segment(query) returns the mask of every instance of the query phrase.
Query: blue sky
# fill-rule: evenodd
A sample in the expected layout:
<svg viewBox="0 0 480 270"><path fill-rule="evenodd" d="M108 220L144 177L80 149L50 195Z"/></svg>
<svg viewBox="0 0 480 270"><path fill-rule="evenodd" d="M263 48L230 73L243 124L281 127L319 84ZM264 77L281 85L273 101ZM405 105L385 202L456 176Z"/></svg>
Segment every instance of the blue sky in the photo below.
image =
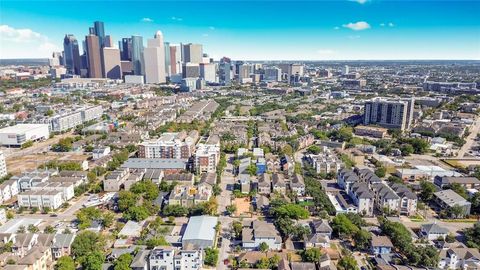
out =
<svg viewBox="0 0 480 270"><path fill-rule="evenodd" d="M61 49L64 34L69 33L82 40L95 20L105 21L105 33L112 35L115 42L136 33L150 39L157 29L163 31L165 40L173 43L186 42L203 43L205 51L215 58L226 56L236 59L257 60L318 60L397 59L480 59L480 1L415 1L349 0L327 1L243 1L239 0L219 1L95 1L91 0L77 1L23 1L1 0L0 9L0 58L48 57L51 51Z"/></svg>

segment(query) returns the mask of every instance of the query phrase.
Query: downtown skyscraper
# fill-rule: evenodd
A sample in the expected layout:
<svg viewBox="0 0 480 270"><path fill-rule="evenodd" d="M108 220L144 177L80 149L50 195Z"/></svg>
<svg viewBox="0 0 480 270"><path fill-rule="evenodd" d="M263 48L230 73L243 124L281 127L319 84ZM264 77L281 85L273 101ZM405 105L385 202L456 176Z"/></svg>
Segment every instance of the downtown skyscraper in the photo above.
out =
<svg viewBox="0 0 480 270"><path fill-rule="evenodd" d="M93 78L101 78L103 77L102 72L102 60L101 56L100 45L98 36L94 35L90 35L86 36L86 42L85 42L87 50L88 72L88 77Z"/></svg>
<svg viewBox="0 0 480 270"><path fill-rule="evenodd" d="M132 67L134 75L145 75L144 51L143 41L143 37L139 36L133 36L131 37L132 41L132 51L131 55L132 59Z"/></svg>
<svg viewBox="0 0 480 270"><path fill-rule="evenodd" d="M165 50L163 38L161 31L157 31L153 39L148 39L147 44L147 48L144 49L145 76L146 83L166 83L166 67Z"/></svg>
<svg viewBox="0 0 480 270"><path fill-rule="evenodd" d="M65 67L67 68L67 72L70 74L80 75L81 69L81 60L79 52L79 47L78 42L74 35L70 34L66 35L65 36L63 45L64 49L64 57Z"/></svg>

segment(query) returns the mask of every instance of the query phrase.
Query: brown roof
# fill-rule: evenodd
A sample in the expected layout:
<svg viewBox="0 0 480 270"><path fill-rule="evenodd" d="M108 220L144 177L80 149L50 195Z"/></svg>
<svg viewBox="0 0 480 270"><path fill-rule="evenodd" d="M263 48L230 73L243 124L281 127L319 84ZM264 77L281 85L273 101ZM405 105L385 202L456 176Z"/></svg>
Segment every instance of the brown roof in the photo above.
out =
<svg viewBox="0 0 480 270"><path fill-rule="evenodd" d="M374 236L376 235L372 236L372 240L371 240L373 248L374 247L380 247L378 246L385 247L393 247L393 245L389 238L386 236Z"/></svg>

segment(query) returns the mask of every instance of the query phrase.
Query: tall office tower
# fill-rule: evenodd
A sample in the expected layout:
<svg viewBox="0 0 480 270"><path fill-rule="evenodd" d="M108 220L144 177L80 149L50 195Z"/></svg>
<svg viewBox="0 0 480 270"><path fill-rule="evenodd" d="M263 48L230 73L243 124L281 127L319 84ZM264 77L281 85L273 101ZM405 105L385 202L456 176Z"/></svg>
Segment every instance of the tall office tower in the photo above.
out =
<svg viewBox="0 0 480 270"><path fill-rule="evenodd" d="M200 77L204 79L206 82L215 83L217 82L216 69L216 64L214 63L200 63L199 68L200 66Z"/></svg>
<svg viewBox="0 0 480 270"><path fill-rule="evenodd" d="M281 69L274 67L264 68L264 80L273 81L281 81L281 77L282 73Z"/></svg>
<svg viewBox="0 0 480 270"><path fill-rule="evenodd" d="M177 54L181 54L178 52L177 51L177 46L169 46L170 65L170 69L169 73L170 75L177 74Z"/></svg>
<svg viewBox="0 0 480 270"><path fill-rule="evenodd" d="M403 131L411 128L413 119L414 100L413 98L404 100L388 100L377 98L370 101L367 101L364 106L364 125L372 124L376 124L388 128L397 128Z"/></svg>
<svg viewBox="0 0 480 270"><path fill-rule="evenodd" d="M100 21L95 21L94 24L95 35L98 36L99 40L100 49L101 48L105 47L105 38L104 23Z"/></svg>
<svg viewBox="0 0 480 270"><path fill-rule="evenodd" d="M145 75L146 79L146 83L166 83L165 64L165 50L164 46L163 37L161 31L157 31L153 39L148 39L147 46L144 50Z"/></svg>
<svg viewBox="0 0 480 270"><path fill-rule="evenodd" d="M133 36L131 37L132 43L132 66L134 74L135 75L145 75L144 53L143 38L140 36Z"/></svg>
<svg viewBox="0 0 480 270"><path fill-rule="evenodd" d="M95 30L95 28L93 27L89 27L89 34L92 35L96 35Z"/></svg>
<svg viewBox="0 0 480 270"><path fill-rule="evenodd" d="M247 78L250 78L251 70L251 66L248 64L243 64L238 67L239 68L238 75L239 82L243 82L241 81Z"/></svg>
<svg viewBox="0 0 480 270"><path fill-rule="evenodd" d="M170 47L170 43L168 42L164 42L164 48L165 54L164 52L165 58L165 68L166 76L170 76L171 74L171 64Z"/></svg>
<svg viewBox="0 0 480 270"><path fill-rule="evenodd" d="M190 43L188 44L184 44L183 47L183 62L188 63L186 62L197 63L201 63L203 58L203 48L201 44L194 44Z"/></svg>
<svg viewBox="0 0 480 270"><path fill-rule="evenodd" d="M103 49L103 65L102 65L104 69L103 73L104 73L106 78L113 79L121 79L122 77L122 73L120 57L120 50L113 47L106 47L104 48Z"/></svg>
<svg viewBox="0 0 480 270"><path fill-rule="evenodd" d="M235 67L234 74L238 76L240 72L240 67L245 63L242 61L235 61Z"/></svg>
<svg viewBox="0 0 480 270"><path fill-rule="evenodd" d="M102 65L100 49L99 44L99 40L98 36L92 35L87 35L86 38L87 57L88 63L88 76L91 78L102 78Z"/></svg>
<svg viewBox="0 0 480 270"><path fill-rule="evenodd" d="M113 38L109 35L108 34L105 38L104 45L104 47L114 47L113 44Z"/></svg>
<svg viewBox="0 0 480 270"><path fill-rule="evenodd" d="M197 63L193 63L187 62L189 63L184 63L182 67L182 77L185 78L198 78L200 75L200 71L199 64Z"/></svg>
<svg viewBox="0 0 480 270"><path fill-rule="evenodd" d="M220 83L222 83L224 85L230 85L231 81L231 59L226 57L224 57L220 60L219 71L219 77Z"/></svg>
<svg viewBox="0 0 480 270"><path fill-rule="evenodd" d="M49 66L52 67L57 67L61 65L62 59L62 53L60 52L53 52L52 54L52 58L49 58Z"/></svg>
<svg viewBox="0 0 480 270"><path fill-rule="evenodd" d="M122 50L121 60L124 61L131 61L132 57L132 39L130 38L122 38L121 44Z"/></svg>
<svg viewBox="0 0 480 270"><path fill-rule="evenodd" d="M349 66L347 65L345 65L342 72L344 74L349 74Z"/></svg>
<svg viewBox="0 0 480 270"><path fill-rule="evenodd" d="M78 42L74 35L68 34L70 35L65 35L63 46L64 48L64 55L65 67L66 67L69 74L73 74L80 75L81 65L81 60L80 58Z"/></svg>

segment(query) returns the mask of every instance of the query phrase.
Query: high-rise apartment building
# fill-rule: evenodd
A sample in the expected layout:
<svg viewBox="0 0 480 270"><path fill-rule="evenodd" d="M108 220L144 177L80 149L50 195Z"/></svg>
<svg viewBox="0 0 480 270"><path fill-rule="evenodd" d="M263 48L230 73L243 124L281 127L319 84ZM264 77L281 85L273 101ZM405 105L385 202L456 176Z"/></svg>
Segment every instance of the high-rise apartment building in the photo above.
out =
<svg viewBox="0 0 480 270"><path fill-rule="evenodd" d="M216 69L216 64L214 63L200 63L200 77L204 79L206 82L210 82L213 83L217 82Z"/></svg>
<svg viewBox="0 0 480 270"><path fill-rule="evenodd" d="M170 76L171 74L171 64L170 47L170 43L168 42L164 42L164 48L165 68L165 72L166 76Z"/></svg>
<svg viewBox="0 0 480 270"><path fill-rule="evenodd" d="M132 59L132 39L130 38L122 38L121 45L122 50L121 59L123 61L131 61Z"/></svg>
<svg viewBox="0 0 480 270"><path fill-rule="evenodd" d="M226 57L224 57L220 60L219 69L219 77L220 83L222 83L224 85L230 85L231 81L231 69L232 65L231 63L231 59Z"/></svg>
<svg viewBox="0 0 480 270"><path fill-rule="evenodd" d="M200 75L200 68L198 63L194 63L188 62L189 63L184 63L182 67L182 77L185 78L198 78Z"/></svg>
<svg viewBox="0 0 480 270"><path fill-rule="evenodd" d="M238 67L238 76L239 82L241 82L246 79L249 78L250 78L251 70L251 66L248 64L243 64L239 66Z"/></svg>
<svg viewBox="0 0 480 270"><path fill-rule="evenodd" d="M389 100L377 98L370 101L367 101L364 106L364 125L372 124L376 124L382 126L386 128L391 128L403 130L407 130L411 128L413 119L414 100L413 98L404 100Z"/></svg>
<svg viewBox="0 0 480 270"><path fill-rule="evenodd" d="M73 74L80 75L81 65L81 60L80 58L78 42L74 35L69 34L65 36L63 45L64 49L64 57L65 67L66 67L69 74Z"/></svg>
<svg viewBox="0 0 480 270"><path fill-rule="evenodd" d="M182 71L182 57L181 46L177 44L176 45L170 44L170 69L171 67L170 75L180 74Z"/></svg>
<svg viewBox="0 0 480 270"><path fill-rule="evenodd" d="M201 63L203 59L203 46L200 44L194 44L190 43L188 44L184 44L183 47L183 62L188 63L186 62L197 63Z"/></svg>
<svg viewBox="0 0 480 270"><path fill-rule="evenodd" d="M94 24L94 32L96 36L97 36L99 40L99 44L100 48L106 47L105 46L105 36L104 23L100 21L95 21Z"/></svg>
<svg viewBox="0 0 480 270"><path fill-rule="evenodd" d="M134 75L145 75L144 53L143 38L140 36L132 36L132 63L133 71Z"/></svg>
<svg viewBox="0 0 480 270"><path fill-rule="evenodd" d="M122 77L122 73L120 57L120 50L112 47L104 47L103 50L103 74L104 72L106 78L113 79L121 79Z"/></svg>
<svg viewBox="0 0 480 270"><path fill-rule="evenodd" d="M264 69L264 80L271 81L281 81L282 72L281 69L280 69L276 67L270 67Z"/></svg>
<svg viewBox="0 0 480 270"><path fill-rule="evenodd" d="M165 51L162 32L158 30L153 39L148 39L147 46L144 50L145 75L146 79L146 83L166 83L165 62Z"/></svg>
<svg viewBox="0 0 480 270"><path fill-rule="evenodd" d="M89 35L87 36L86 37L86 42L88 66L88 76L91 78L102 78L102 65L100 49L99 44L99 40L98 36L94 35Z"/></svg>
<svg viewBox="0 0 480 270"><path fill-rule="evenodd" d="M181 133L165 133L159 138L155 140L145 141L139 145L139 158L157 158L180 159L187 159L191 157L194 149L195 145L196 138L192 138L192 136L188 136L183 132Z"/></svg>

